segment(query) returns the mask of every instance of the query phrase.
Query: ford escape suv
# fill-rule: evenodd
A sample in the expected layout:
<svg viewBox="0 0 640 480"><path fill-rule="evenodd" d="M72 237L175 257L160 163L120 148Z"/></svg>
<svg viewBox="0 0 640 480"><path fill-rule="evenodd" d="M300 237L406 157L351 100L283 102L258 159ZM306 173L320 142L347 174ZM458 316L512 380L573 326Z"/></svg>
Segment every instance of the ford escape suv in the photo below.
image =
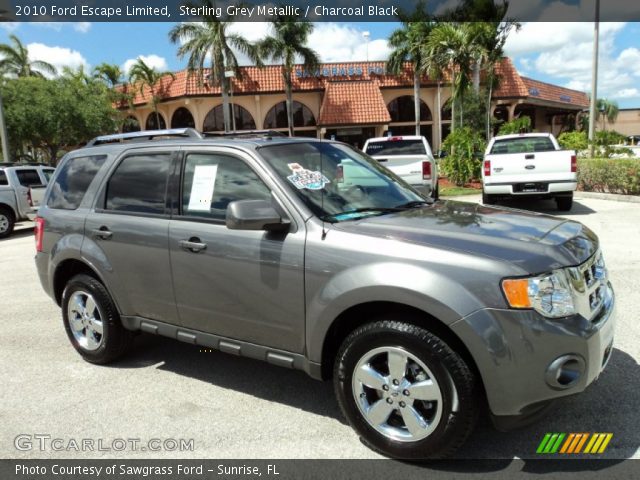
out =
<svg viewBox="0 0 640 480"><path fill-rule="evenodd" d="M612 352L614 296L596 234L578 222L533 213L458 202L433 202L370 157L339 142L280 137L206 138L190 129L103 136L63 158L46 192L36 225L37 268L43 288L61 307L64 326L73 347L90 363L105 364L120 358L130 346L136 330L304 371L316 379L333 379L338 402L348 421L370 447L388 456L411 459L441 458L461 446L473 428L480 409L486 407L499 430L537 419L554 399L581 392L601 374Z"/></svg>

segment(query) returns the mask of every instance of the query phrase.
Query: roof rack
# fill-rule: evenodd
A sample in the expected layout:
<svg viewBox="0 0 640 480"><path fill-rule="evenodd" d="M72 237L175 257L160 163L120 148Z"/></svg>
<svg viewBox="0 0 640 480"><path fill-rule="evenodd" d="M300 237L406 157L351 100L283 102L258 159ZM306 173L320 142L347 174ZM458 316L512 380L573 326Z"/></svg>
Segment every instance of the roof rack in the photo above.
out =
<svg viewBox="0 0 640 480"><path fill-rule="evenodd" d="M182 128L180 129L174 129L152 130L106 135L97 137L87 143L86 147L98 145L107 143L111 143L128 140L150 140L157 137L183 137L201 139L204 137L194 129L190 128Z"/></svg>
<svg viewBox="0 0 640 480"><path fill-rule="evenodd" d="M268 137L266 138L275 137L285 137L286 135L280 131L272 130L245 130L243 131L237 131L227 132L219 131L205 132L202 134L206 137L223 137L227 138L232 137Z"/></svg>

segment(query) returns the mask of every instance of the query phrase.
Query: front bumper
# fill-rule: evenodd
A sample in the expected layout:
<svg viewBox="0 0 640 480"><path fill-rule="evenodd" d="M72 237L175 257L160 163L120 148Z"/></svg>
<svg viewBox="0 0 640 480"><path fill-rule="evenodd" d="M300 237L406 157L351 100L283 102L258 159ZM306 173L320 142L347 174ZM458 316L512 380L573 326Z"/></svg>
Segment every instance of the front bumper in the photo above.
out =
<svg viewBox="0 0 640 480"><path fill-rule="evenodd" d="M483 309L472 314L451 325L454 331L466 345L474 359L482 378L491 412L496 416L516 416L525 415L537 406L554 399L581 392L598 377L606 366L612 351L615 319L615 296L608 282L601 310L590 320L579 315L558 319L548 319L532 310ZM566 360L572 374L565 378L560 368Z"/></svg>

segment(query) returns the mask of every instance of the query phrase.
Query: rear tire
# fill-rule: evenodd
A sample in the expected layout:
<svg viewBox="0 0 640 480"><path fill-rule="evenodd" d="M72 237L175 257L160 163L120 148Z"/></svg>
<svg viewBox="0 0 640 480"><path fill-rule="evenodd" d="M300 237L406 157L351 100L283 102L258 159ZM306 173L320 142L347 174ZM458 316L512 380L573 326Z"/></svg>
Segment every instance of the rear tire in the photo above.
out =
<svg viewBox="0 0 640 480"><path fill-rule="evenodd" d="M438 200L439 198L439 185L437 182L434 190L432 190L432 194L431 196L433 200Z"/></svg>
<svg viewBox="0 0 640 480"><path fill-rule="evenodd" d="M556 201L558 210L561 211L570 211L572 208L573 198L572 194L571 196L556 197Z"/></svg>
<svg viewBox="0 0 640 480"><path fill-rule="evenodd" d="M131 344L134 334L122 326L120 318L114 303L103 284L91 276L84 274L80 274L73 277L67 284L63 292L61 304L64 326L69 339L76 350L86 361L96 364L107 364L117 359L123 355Z"/></svg>
<svg viewBox="0 0 640 480"><path fill-rule="evenodd" d="M486 205L494 205L496 202L495 197L486 193L485 192L483 189L482 196L482 203Z"/></svg>
<svg viewBox="0 0 640 480"><path fill-rule="evenodd" d="M0 207L0 238L5 238L9 236L13 232L15 224L15 218L12 211L4 207Z"/></svg>
<svg viewBox="0 0 640 480"><path fill-rule="evenodd" d="M334 367L334 387L342 412L367 446L384 455L394 458L417 460L444 458L454 453L465 441L474 428L477 418L479 401L476 377L465 361L440 338L426 329L404 322L382 320L359 327L346 338L337 355Z"/></svg>

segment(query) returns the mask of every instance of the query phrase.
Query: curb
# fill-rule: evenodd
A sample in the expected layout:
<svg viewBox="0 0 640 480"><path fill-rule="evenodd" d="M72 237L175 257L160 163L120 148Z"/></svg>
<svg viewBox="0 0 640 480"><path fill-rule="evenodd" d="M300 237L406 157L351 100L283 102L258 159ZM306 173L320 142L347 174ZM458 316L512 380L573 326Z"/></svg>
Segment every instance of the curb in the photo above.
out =
<svg viewBox="0 0 640 480"><path fill-rule="evenodd" d="M595 199L607 200L612 201L632 203L640 203L640 196L629 195L615 194L596 192L592 192L576 191L574 197L576 199L584 198Z"/></svg>

